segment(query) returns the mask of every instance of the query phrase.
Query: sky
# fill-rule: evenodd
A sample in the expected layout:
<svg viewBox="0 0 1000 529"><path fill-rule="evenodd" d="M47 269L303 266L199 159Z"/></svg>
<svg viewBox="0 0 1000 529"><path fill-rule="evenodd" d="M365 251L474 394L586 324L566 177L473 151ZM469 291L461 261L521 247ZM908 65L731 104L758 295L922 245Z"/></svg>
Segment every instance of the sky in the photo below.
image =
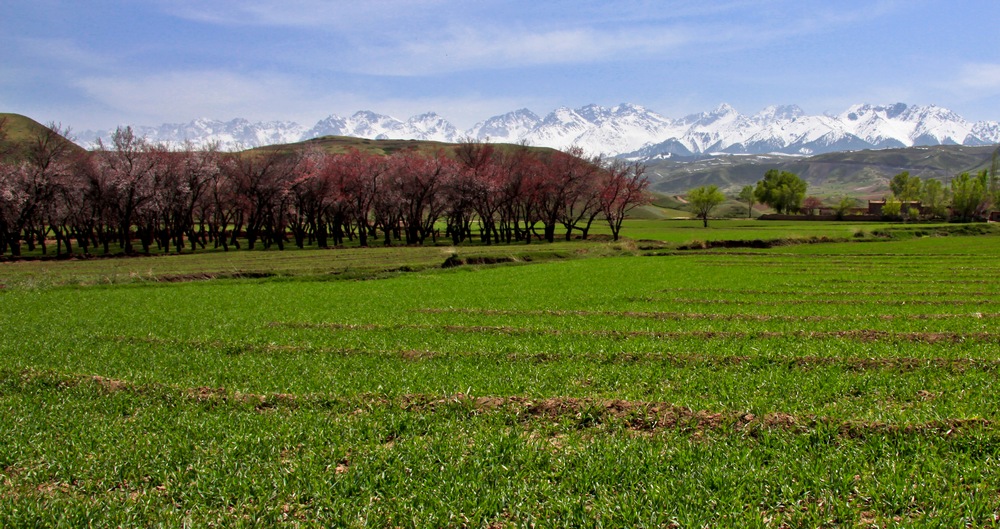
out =
<svg viewBox="0 0 1000 529"><path fill-rule="evenodd" d="M1000 2L995 0L819 1L800 0L718 1L281 0L9 0L0 11L0 112L21 113L43 123L56 122L77 131L211 119L292 120L308 127L331 114L344 116L366 109L403 119L432 110L464 130L482 119L525 107L543 116L559 106L637 104L671 118L711 110L724 102L749 115L769 105L797 104L810 114L841 113L854 103L935 105L951 109L969 121L1000 120Z"/></svg>

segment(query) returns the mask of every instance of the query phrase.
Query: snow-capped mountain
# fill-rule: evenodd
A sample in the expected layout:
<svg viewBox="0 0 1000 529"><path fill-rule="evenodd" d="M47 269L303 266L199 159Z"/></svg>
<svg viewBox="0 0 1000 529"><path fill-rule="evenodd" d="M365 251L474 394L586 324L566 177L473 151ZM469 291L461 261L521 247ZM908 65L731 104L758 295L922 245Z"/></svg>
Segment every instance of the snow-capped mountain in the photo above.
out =
<svg viewBox="0 0 1000 529"><path fill-rule="evenodd" d="M910 106L899 103L885 106L856 105L839 115L807 115L797 106L769 107L752 116L744 116L725 104L711 112L689 116L677 121L685 130L661 142L648 145L626 155L635 158L648 158L705 153L754 154L778 153L808 155L839 151L948 144L981 145L1000 143L1000 125L992 121L971 124L949 110L934 106Z"/></svg>
<svg viewBox="0 0 1000 529"><path fill-rule="evenodd" d="M558 149L576 145L583 148L584 152L614 155L630 151L675 133L675 127L672 120L637 105L624 104L609 108L594 105L590 105L577 110L575 114L586 121L585 132L574 138L565 138ZM539 138L538 144L556 147L556 142L546 143Z"/></svg>
<svg viewBox="0 0 1000 529"><path fill-rule="evenodd" d="M508 143L515 143L526 137L540 124L541 120L536 114L525 108L492 117L473 126L468 132L468 136L479 140Z"/></svg>
<svg viewBox="0 0 1000 529"><path fill-rule="evenodd" d="M438 141L453 141L458 135L457 128L433 112L412 117L404 122L388 116L369 111L360 111L347 118L332 115L320 121L302 135L301 140L330 135L349 136L373 139L414 139Z"/></svg>
<svg viewBox="0 0 1000 529"><path fill-rule="evenodd" d="M1000 123L993 121L971 123L949 110L932 105L914 107L901 103L889 105L855 105L838 115L808 115L796 105L768 107L753 115L744 115L726 103L713 110L672 119L637 105L623 104L608 108L593 104L575 109L560 107L542 118L526 108L489 118L463 132L433 111L402 120L370 111L359 111L349 117L330 115L308 129L294 122L251 122L239 118L227 122L201 119L185 124L167 124L156 127L134 127L136 132L152 141L179 147L188 142L199 145L215 142L227 150L301 141L327 135L352 136L373 139L411 139L453 142L466 138L566 149L575 145L587 152L641 159L710 153L749 154L777 153L807 155L835 151L945 144L984 145L1000 143ZM81 133L80 142L90 147L97 138L110 138L110 131Z"/></svg>
<svg viewBox="0 0 1000 529"><path fill-rule="evenodd" d="M143 126L132 126L136 135L144 137L153 142L162 143L175 148L183 148L186 142L200 147L215 143L223 150L236 150L266 145L299 142L306 130L297 123L286 121L258 122L252 123L242 117L225 122L203 118L183 124L163 124L157 127ZM99 139L109 144L112 131L86 131L79 134L77 140L84 147L93 147Z"/></svg>

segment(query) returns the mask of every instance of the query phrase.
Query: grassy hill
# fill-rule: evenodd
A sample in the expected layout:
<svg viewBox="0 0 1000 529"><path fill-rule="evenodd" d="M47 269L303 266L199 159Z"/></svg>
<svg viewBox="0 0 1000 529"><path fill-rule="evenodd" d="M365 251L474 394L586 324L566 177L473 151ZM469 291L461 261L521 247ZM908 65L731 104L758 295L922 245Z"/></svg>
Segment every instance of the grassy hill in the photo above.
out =
<svg viewBox="0 0 1000 529"><path fill-rule="evenodd" d="M750 156L730 155L692 160L668 160L651 163L648 174L658 179L652 187L656 191L670 194L683 193L692 188L712 183L728 194L734 194L744 185L755 184L768 169L774 168L793 172L809 182L809 194L833 197L847 195L861 198L882 196L887 191L889 179L904 170L923 179L935 178L947 183L955 175L966 171L973 172L988 167L996 146L971 147L961 146L935 146L895 149L854 151L825 154L804 158L775 155Z"/></svg>
<svg viewBox="0 0 1000 529"><path fill-rule="evenodd" d="M352 149L386 155L405 150L414 150L431 153L441 149L445 149L453 145L447 143L431 141L409 140L378 140L341 136L325 136L300 142L266 146L247 150L251 152L256 151L292 151L306 149L316 149L329 153L343 153Z"/></svg>
<svg viewBox="0 0 1000 529"><path fill-rule="evenodd" d="M637 220L655 220L693 218L694 214L683 195L671 195L663 194L653 191L654 199L650 204L633 210L629 213L629 218ZM713 210L712 217L717 218L731 218L742 219L747 217L747 208L746 204L734 199L730 198ZM755 209L754 216L759 216L759 212Z"/></svg>
<svg viewBox="0 0 1000 529"><path fill-rule="evenodd" d="M12 113L0 113L0 121L3 125L3 130L6 134L6 138L0 138L0 153L11 151L11 156L17 156L23 148L32 142L48 128L44 125L26 116ZM64 140L71 145L71 151L83 152L83 148L68 140Z"/></svg>
<svg viewBox="0 0 1000 529"><path fill-rule="evenodd" d="M323 152L332 153L344 153L353 148L365 152L388 155L401 151L412 150L429 154L442 150L449 151L458 144L453 143L419 140L387 139L370 139L342 136L325 136L300 142L260 147L248 150L247 152L292 151L307 149L317 149ZM493 144L500 149L511 149L519 146L511 144ZM554 150L549 148L533 147L528 147L531 151L548 152Z"/></svg>

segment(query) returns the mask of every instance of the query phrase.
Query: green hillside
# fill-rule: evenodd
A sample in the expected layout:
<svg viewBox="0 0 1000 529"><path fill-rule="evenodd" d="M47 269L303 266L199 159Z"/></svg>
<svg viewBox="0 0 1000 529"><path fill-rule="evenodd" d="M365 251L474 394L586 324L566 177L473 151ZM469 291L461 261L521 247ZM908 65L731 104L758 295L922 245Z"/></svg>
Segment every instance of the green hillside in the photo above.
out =
<svg viewBox="0 0 1000 529"><path fill-rule="evenodd" d="M0 122L3 126L2 131L6 135L0 134L0 153L10 152L10 156L17 156L25 147L38 138L40 134L46 131L46 126L28 117L19 114L9 113L0 113ZM71 144L71 151L83 152L83 148L68 140L64 140Z"/></svg>
<svg viewBox="0 0 1000 529"><path fill-rule="evenodd" d="M458 144L433 141L392 139L370 139L342 136L324 136L300 142L267 146L251 149L246 152L293 151L308 149L315 149L328 153L344 153L351 149L385 155L389 155L400 151L413 150L424 153L432 153L442 150L449 151ZM500 149L511 149L519 146L511 144L493 144ZM527 147L532 151L542 152L553 151L549 148Z"/></svg>

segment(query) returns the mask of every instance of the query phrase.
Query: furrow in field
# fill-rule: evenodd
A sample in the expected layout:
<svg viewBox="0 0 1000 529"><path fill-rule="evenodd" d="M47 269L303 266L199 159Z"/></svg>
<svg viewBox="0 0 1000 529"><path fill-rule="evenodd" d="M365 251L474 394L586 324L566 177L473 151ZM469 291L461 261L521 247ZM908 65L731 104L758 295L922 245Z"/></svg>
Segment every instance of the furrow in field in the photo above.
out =
<svg viewBox="0 0 1000 529"><path fill-rule="evenodd" d="M922 369L941 369L958 372L969 370L990 371L1000 370L1000 360L991 360L971 358L918 357L857 357L720 355L686 352L659 351L655 352L585 352L564 353L547 351L533 352L499 353L487 351L441 351L421 349L379 350L268 344L227 344L194 340L165 339L145 336L141 337L114 336L114 340L126 343L142 343L216 348L228 354L249 354L302 353L347 356L359 355L364 356L396 357L409 361L417 361L453 357L500 357L509 362L525 361L539 363L586 361L617 364L650 363L667 363L679 366L704 366L721 367L748 364L763 367L810 369L826 367L836 367L853 371L880 369L911 371Z"/></svg>
<svg viewBox="0 0 1000 529"><path fill-rule="evenodd" d="M737 313L733 314L721 313L702 313L651 311L601 311L579 310L509 310L462 308L425 308L415 310L415 312L429 314L463 314L489 316L506 316L601 317L616 317L630 319L651 319L676 321L685 320L728 321L754 321L761 322L772 321L795 322L856 321L875 319L884 321L905 320L995 319L1000 318L1000 313L986 313L978 312L954 314L912 314L906 315L886 314L870 316L850 316L814 315L810 316Z"/></svg>
<svg viewBox="0 0 1000 529"><path fill-rule="evenodd" d="M726 331L634 331L608 330L567 330L505 326L459 325L417 325L413 324L391 325L289 322L271 322L269 326L276 327L310 329L326 329L338 331L370 331L399 329L439 331L453 333L476 333L510 335L588 336L618 338L644 337L662 339L778 339L785 338L808 339L842 339L866 342L885 341L927 343L960 343L969 341L1000 343L1000 333L985 332L971 333L943 332L894 332L863 329L835 331L793 331L789 332L769 331L748 332Z"/></svg>
<svg viewBox="0 0 1000 529"><path fill-rule="evenodd" d="M828 434L851 438L887 435L917 435L946 436L994 429L994 422L981 417L947 418L911 423L900 423L854 419L840 419L816 415L773 412L758 415L745 411L696 409L667 402L632 400L565 397L492 396L409 394L392 397L370 394L339 397L320 394L299 395L278 393L266 394L231 392L223 388L198 387L182 388L159 384L134 384L127 381L91 375L65 375L49 372L23 371L12 384L31 391L61 392L79 388L86 391L96 387L107 395L126 392L148 399L180 398L193 404L204 403L259 413L284 408L292 412L300 408L318 408L345 415L363 415L377 408L413 413L449 413L472 416L488 413L499 413L515 417L520 421L545 420L576 429L606 426L612 430L621 429L646 432L677 430L694 434L707 431L744 435L765 431L785 431L796 434L810 434L821 431Z"/></svg>
<svg viewBox="0 0 1000 529"><path fill-rule="evenodd" d="M776 300L742 299L718 299L651 297L629 297L626 301L655 303L700 304L770 306L813 305L889 306L894 307L917 306L950 306L991 305L1000 303L999 299L947 299L937 300L915 299L904 300L888 299L873 299L869 297L859 297L854 299L802 298Z"/></svg>
<svg viewBox="0 0 1000 529"><path fill-rule="evenodd" d="M999 291L992 291L978 290L974 291L951 289L947 291L923 291L912 289L902 292L884 288L877 292L867 289L845 290L819 290L814 287L802 287L806 289L780 290L763 290L732 288L690 288L679 287L657 290L658 293L696 292L713 294L787 296L794 298L801 298L805 293L814 298L850 296L856 297L861 296L868 297L874 294L890 296L896 301L920 300L929 298L962 295L981 297L1000 295Z"/></svg>
<svg viewBox="0 0 1000 529"><path fill-rule="evenodd" d="M847 284L872 285L880 286L893 285L936 285L940 284L949 285L967 285L971 284L980 285L995 285L997 281L988 279L937 279L933 278L911 279L896 278L882 279L857 279L835 278L822 279L824 283ZM796 285L802 287L812 287L813 283Z"/></svg>

